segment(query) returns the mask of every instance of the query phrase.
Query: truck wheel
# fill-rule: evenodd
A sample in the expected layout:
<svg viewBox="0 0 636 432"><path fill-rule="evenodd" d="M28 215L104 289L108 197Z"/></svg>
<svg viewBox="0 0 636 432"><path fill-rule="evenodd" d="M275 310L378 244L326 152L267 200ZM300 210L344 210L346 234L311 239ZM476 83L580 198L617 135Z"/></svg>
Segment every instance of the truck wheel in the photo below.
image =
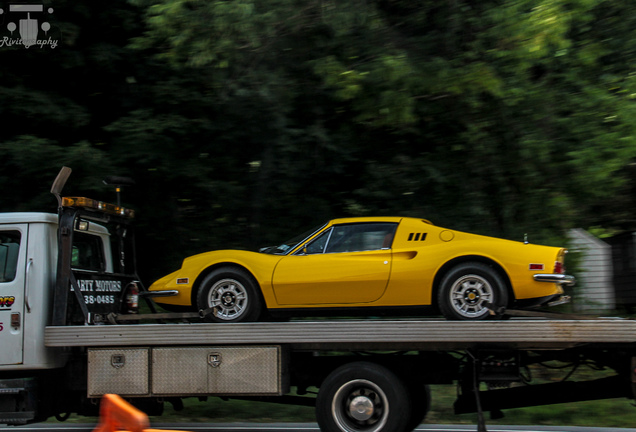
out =
<svg viewBox="0 0 636 432"><path fill-rule="evenodd" d="M373 363L365 362L355 362L339 367L328 376L320 387L316 402L316 413L318 423L322 432L403 432L408 424L411 407L408 398L408 390L402 381L392 372L386 368Z"/></svg>
<svg viewBox="0 0 636 432"><path fill-rule="evenodd" d="M411 431L421 424L430 410L431 398L430 386L415 382L409 385L409 390L411 406L411 414L405 430L407 431Z"/></svg>
<svg viewBox="0 0 636 432"><path fill-rule="evenodd" d="M504 282L495 271L485 264L473 262L458 265L449 271L442 280L438 294L438 305L442 313L447 319L456 320L483 320L492 316L485 303L489 303L495 306L505 306L507 302L507 292Z"/></svg>
<svg viewBox="0 0 636 432"><path fill-rule="evenodd" d="M208 308L215 308L210 317L213 322L242 322L257 321L261 311L261 299L255 283L249 274L239 269L227 268L220 268L209 274L200 285L197 301L197 305L200 310L204 310Z"/></svg>

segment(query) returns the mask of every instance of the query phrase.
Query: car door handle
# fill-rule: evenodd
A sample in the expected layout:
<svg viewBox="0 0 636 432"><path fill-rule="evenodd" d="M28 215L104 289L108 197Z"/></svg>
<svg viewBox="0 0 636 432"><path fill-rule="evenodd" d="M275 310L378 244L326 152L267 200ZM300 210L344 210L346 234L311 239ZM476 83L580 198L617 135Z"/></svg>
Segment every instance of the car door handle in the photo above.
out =
<svg viewBox="0 0 636 432"><path fill-rule="evenodd" d="M400 252L397 252L393 253L393 257L392 255L393 260L409 260L413 259L418 255L417 251L404 251Z"/></svg>

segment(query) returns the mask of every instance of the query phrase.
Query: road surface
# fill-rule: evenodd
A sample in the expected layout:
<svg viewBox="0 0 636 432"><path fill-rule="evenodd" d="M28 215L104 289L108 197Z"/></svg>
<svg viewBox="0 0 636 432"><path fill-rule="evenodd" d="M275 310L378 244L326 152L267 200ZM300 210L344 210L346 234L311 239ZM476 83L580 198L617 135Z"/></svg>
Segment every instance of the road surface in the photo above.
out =
<svg viewBox="0 0 636 432"><path fill-rule="evenodd" d="M152 423L151 428L156 429L165 429L198 432L271 432L275 431L290 432L319 432L318 424L312 423L188 423ZM487 426L487 432L636 432L635 428L602 428L555 426ZM41 423L17 427L0 426L0 432L60 432L64 431L75 432L92 432L95 425L91 424L67 423L62 422L58 423ZM415 430L419 432L458 432L477 431L477 425L432 425L422 424Z"/></svg>

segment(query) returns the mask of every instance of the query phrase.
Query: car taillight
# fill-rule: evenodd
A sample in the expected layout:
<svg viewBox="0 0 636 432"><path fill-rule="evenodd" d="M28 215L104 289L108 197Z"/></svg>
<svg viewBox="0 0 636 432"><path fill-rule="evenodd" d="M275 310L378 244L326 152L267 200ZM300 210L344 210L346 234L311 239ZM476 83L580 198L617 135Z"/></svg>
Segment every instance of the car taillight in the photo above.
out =
<svg viewBox="0 0 636 432"><path fill-rule="evenodd" d="M138 313L139 305L139 290L138 286L136 282L132 282L127 285L126 289L125 298L125 313Z"/></svg>
<svg viewBox="0 0 636 432"><path fill-rule="evenodd" d="M554 273L557 274L564 274L565 272L565 267L563 263L564 262L556 261L554 267Z"/></svg>

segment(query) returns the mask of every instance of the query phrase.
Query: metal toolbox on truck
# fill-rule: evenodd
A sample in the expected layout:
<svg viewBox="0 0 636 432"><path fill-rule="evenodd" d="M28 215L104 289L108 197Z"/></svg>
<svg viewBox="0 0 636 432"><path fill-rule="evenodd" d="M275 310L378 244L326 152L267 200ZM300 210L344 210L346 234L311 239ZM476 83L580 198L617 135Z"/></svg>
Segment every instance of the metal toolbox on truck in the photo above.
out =
<svg viewBox="0 0 636 432"><path fill-rule="evenodd" d="M230 347L173 347L106 349L88 349L88 397L98 397L107 393L113 393L129 396L246 395L282 395L288 392L284 369L283 354L280 346L261 346L257 347L245 346Z"/></svg>
<svg viewBox="0 0 636 432"><path fill-rule="evenodd" d="M87 392L89 397L101 396L107 393L112 393L124 396L146 396L150 394L149 377L149 364L150 348L121 348L117 349L88 349L88 385Z"/></svg>

